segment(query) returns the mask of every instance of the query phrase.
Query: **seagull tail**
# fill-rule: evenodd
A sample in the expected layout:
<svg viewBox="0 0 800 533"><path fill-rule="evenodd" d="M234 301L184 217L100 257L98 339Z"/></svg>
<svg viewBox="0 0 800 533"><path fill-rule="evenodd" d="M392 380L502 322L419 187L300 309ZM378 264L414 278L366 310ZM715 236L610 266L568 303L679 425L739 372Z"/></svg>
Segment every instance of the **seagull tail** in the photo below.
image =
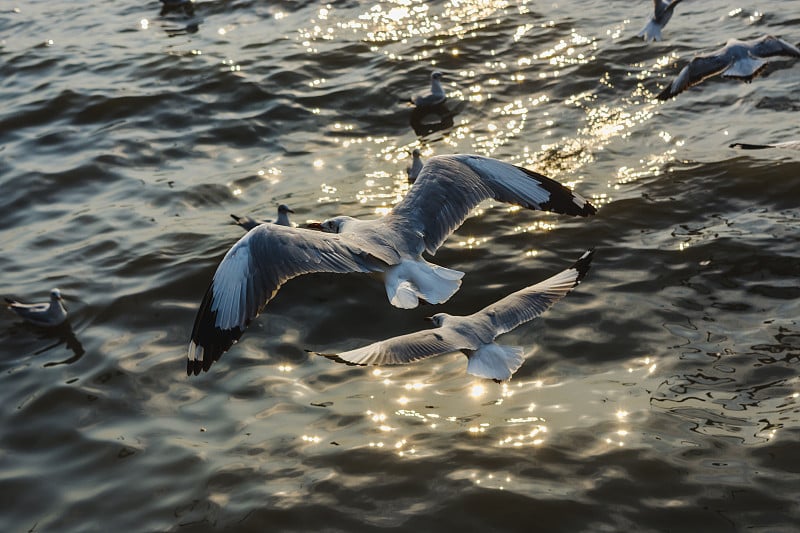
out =
<svg viewBox="0 0 800 533"><path fill-rule="evenodd" d="M385 285L388 298L394 306L407 309L416 308L420 298L430 303L437 304L445 302L460 288L463 272L445 268L423 260L417 261L405 260L386 271Z"/></svg>
<svg viewBox="0 0 800 533"><path fill-rule="evenodd" d="M661 26L651 18L641 31L636 36L642 38L646 41L662 41Z"/></svg>
<svg viewBox="0 0 800 533"><path fill-rule="evenodd" d="M518 346L505 346L492 343L483 346L477 350L468 355L469 363L468 361L467 372L478 377L492 379L498 381L508 380L521 366L524 360L523 352L523 348Z"/></svg>

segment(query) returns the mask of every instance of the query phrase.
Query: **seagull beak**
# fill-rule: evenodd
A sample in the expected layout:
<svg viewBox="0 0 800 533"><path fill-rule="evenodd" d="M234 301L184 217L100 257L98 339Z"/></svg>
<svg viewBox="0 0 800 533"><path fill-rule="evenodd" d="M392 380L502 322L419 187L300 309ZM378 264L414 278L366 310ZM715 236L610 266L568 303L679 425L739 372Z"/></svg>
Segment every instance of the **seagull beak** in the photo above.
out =
<svg viewBox="0 0 800 533"><path fill-rule="evenodd" d="M294 210L290 208L291 209L286 210L290 213L293 213L294 215L295 211Z"/></svg>
<svg viewBox="0 0 800 533"><path fill-rule="evenodd" d="M320 231L323 229L321 223L317 222L310 222L305 226L309 229L317 230Z"/></svg>
<svg viewBox="0 0 800 533"><path fill-rule="evenodd" d="M424 317L424 320L432 322L433 321L433 317L431 316L427 316L429 317Z"/></svg>

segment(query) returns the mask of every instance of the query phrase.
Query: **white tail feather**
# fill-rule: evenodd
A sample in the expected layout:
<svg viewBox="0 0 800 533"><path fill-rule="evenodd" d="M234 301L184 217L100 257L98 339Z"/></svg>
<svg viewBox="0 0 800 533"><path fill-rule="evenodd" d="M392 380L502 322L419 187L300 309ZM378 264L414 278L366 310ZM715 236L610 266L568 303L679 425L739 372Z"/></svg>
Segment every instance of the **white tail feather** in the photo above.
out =
<svg viewBox="0 0 800 533"><path fill-rule="evenodd" d="M662 27L651 18L645 26L636 36L641 37L646 41L662 41L661 29Z"/></svg>
<svg viewBox="0 0 800 533"><path fill-rule="evenodd" d="M468 373L479 377L498 380L508 380L519 369L524 360L522 348L517 346L504 346L493 343L483 346L468 356L469 361L467 368Z"/></svg>
<svg viewBox="0 0 800 533"><path fill-rule="evenodd" d="M432 304L437 304L445 302L459 289L464 273L438 266L423 260L416 261L410 260L405 260L385 271L385 286L388 297L393 306L404 308L413 308L417 306L420 298Z"/></svg>
<svg viewBox="0 0 800 533"><path fill-rule="evenodd" d="M766 61L751 57L750 57L737 60L727 69L722 73L723 76L737 78L749 78L758 72L758 70L766 64Z"/></svg>

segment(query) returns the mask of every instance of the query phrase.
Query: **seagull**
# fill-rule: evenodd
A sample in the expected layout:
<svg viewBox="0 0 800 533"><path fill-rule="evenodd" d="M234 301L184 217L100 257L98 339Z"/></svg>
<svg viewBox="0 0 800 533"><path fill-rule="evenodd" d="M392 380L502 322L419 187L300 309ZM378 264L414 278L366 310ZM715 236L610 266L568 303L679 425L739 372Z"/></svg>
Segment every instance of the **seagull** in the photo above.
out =
<svg viewBox="0 0 800 533"><path fill-rule="evenodd" d="M444 303L459 289L464 273L439 266L422 259L423 251L433 255L451 233L463 223L474 207L489 198L527 208L585 217L595 214L596 208L582 197L551 179L530 170L483 156L459 154L434 156L427 161L407 195L384 217L372 220L360 220L342 215L313 225L323 231L263 224L250 231L231 248L220 263L200 305L194 324L188 351L187 372L197 374L205 370L239 339L250 322L275 295L283 283L302 274L318 272L351 273L382 273L387 295L392 305L401 308L415 308L421 298L432 304Z"/></svg>
<svg viewBox="0 0 800 533"><path fill-rule="evenodd" d="M431 75L431 85L430 92L417 95L414 96L410 99L413 104L420 107L429 106L434 106L442 103L446 100L446 95L440 81L443 75L440 71L434 71Z"/></svg>
<svg viewBox="0 0 800 533"><path fill-rule="evenodd" d="M800 150L800 140L795 140L793 141L789 141L770 144L758 144L734 143L729 145L730 148L738 148L748 150L754 150L772 148L780 148L785 149Z"/></svg>
<svg viewBox="0 0 800 533"><path fill-rule="evenodd" d="M506 346L497 344L493 341L500 335L511 331L520 325L536 318L569 293L583 278L589 269L594 251L590 250L582 255L576 263L566 270L544 281L517 291L471 315L461 316L438 313L429 318L437 329L420 331L377 342L364 347L336 354L318 354L343 363L354 365L396 365L409 363L430 357L460 351L468 358L467 372L478 377L501 381L509 379L517 371L524 361L523 348L518 346Z"/></svg>
<svg viewBox="0 0 800 533"><path fill-rule="evenodd" d="M63 301L60 290L56 288L50 291L50 303L26 304L7 298L8 308L15 312L23 319L37 326L53 327L61 324L67 319L67 312L62 302Z"/></svg>
<svg viewBox="0 0 800 533"><path fill-rule="evenodd" d="M259 221L247 216L240 216L233 214L229 215L235 220L236 224L248 231L261 224L272 222L269 220L263 220ZM294 213L293 210L284 204L280 204L278 207L278 217L274 223L278 225L287 226L292 226L292 224L287 213Z"/></svg>
<svg viewBox="0 0 800 533"><path fill-rule="evenodd" d="M419 149L415 148L412 152L412 164L408 166L406 170L408 177L408 181L411 185L415 182L423 166L423 162L421 158Z"/></svg>
<svg viewBox="0 0 800 533"><path fill-rule="evenodd" d="M683 0L654 0L654 13L644 27L636 36L641 37L646 41L658 41L662 40L661 31L671 18L675 7Z"/></svg>
<svg viewBox="0 0 800 533"><path fill-rule="evenodd" d="M800 57L800 49L793 45L779 38L772 36L765 36L745 42L731 38L723 48L711 53L697 56L691 60L689 64L683 68L675 80L669 85L656 97L660 100L666 100L711 77L721 74L725 77L736 78L749 82L760 73L767 63L767 58L778 56Z"/></svg>

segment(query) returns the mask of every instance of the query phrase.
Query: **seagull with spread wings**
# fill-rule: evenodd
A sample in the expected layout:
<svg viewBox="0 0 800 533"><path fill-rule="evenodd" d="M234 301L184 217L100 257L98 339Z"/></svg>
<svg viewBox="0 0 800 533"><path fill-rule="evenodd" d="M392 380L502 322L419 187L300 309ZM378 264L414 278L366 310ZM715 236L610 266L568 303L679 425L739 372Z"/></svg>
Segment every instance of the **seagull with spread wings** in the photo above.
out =
<svg viewBox="0 0 800 533"><path fill-rule="evenodd" d="M513 293L471 315L461 316L438 313L429 318L437 329L426 330L400 336L377 342L364 347L336 354L318 354L343 363L354 365L397 365L409 363L430 357L460 351L468 358L467 372L475 376L500 381L510 379L524 361L523 348L518 346L505 346L493 342L498 336L511 331L520 325L536 318L569 293L583 278L589 269L594 252L590 250L568 269L546 280Z"/></svg>
<svg viewBox="0 0 800 533"><path fill-rule="evenodd" d="M800 49L793 45L779 38L767 35L757 39L746 41L731 39L723 48L711 53L697 56L691 60L689 64L683 68L675 79L656 96L660 100L666 100L707 79L720 74L724 77L735 78L748 82L760 74L771 58L780 57L789 57L800 58Z"/></svg>
<svg viewBox="0 0 800 533"><path fill-rule="evenodd" d="M574 216L590 216L596 212L596 208L581 196L553 180L530 170L487 157L460 154L433 156L424 165L415 183L404 198L384 217L372 220L361 220L346 216L336 217L317 224L322 231L263 224L251 230L230 249L219 265L200 305L189 342L187 373L196 375L205 370L239 339L250 322L275 295L282 284L295 277L314 272L352 273L382 273L387 295L392 305L401 308L415 308L421 299L434 304L444 303L459 289L464 273L430 263L422 257L423 252L433 255L451 233L460 226L477 205L490 198L529 209L549 211Z"/></svg>

